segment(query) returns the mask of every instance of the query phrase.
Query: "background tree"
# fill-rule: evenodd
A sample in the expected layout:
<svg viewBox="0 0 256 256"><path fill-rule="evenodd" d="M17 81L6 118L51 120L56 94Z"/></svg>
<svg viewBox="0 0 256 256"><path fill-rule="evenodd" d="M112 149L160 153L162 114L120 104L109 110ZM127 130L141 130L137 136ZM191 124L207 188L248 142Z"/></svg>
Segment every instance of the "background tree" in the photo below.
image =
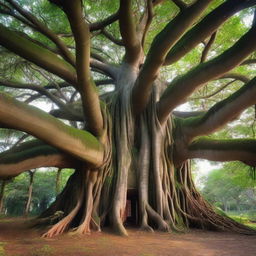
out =
<svg viewBox="0 0 256 256"><path fill-rule="evenodd" d="M62 169L58 169L56 175L56 195L58 195L60 193L61 189L61 173Z"/></svg>
<svg viewBox="0 0 256 256"><path fill-rule="evenodd" d="M0 197L0 214L2 214L4 209L4 195L6 183L6 180L2 180L1 184Z"/></svg>
<svg viewBox="0 0 256 256"><path fill-rule="evenodd" d="M29 178L29 185L28 192L27 201L25 205L24 214L24 216L27 216L29 212L31 207L32 195L33 190L34 176L36 170L30 170L29 172L28 170Z"/></svg>
<svg viewBox="0 0 256 256"><path fill-rule="evenodd" d="M192 178L189 160L195 158L223 161L239 160L254 166L256 140L252 136L241 138L233 135L224 140L217 136L207 137L237 118L242 113L255 104L256 81L249 67L246 77L236 67L253 64L256 47L256 25L254 21L249 25L248 17L252 16L256 1L227 0L169 1L156 0L134 1L127 0L109 1L52 0L30 1L0 0L1 22L0 26L1 64L0 123L2 128L23 131L15 145L0 154L0 177L11 177L27 170L44 166L52 166L60 168L71 167L76 170L57 199L40 217L46 217L59 210L64 211L64 217L44 234L48 238L57 235L70 228L76 228L76 232L83 234L93 229L100 230L103 225L109 223L115 231L123 235L127 234L123 224L128 189L135 189L138 200L139 227L148 230L181 230L185 227L195 227L225 229L248 233L254 232L228 218L218 215L196 190ZM200 108L195 112L180 112L175 109L188 100L199 101ZM48 113L30 105L33 101L40 98L52 103L55 108ZM105 93L99 94L98 86L102 86ZM226 33L233 26L235 33ZM248 109L248 115L252 118L252 111Z"/></svg>
<svg viewBox="0 0 256 256"><path fill-rule="evenodd" d="M55 184L56 175L55 171L51 170L46 171L38 169L34 176L33 189L33 193L31 199L31 205L30 210L28 215L31 216L37 215L46 210L49 205L54 201L56 197ZM30 176L25 172L15 178L10 182L6 184L4 198L4 208L7 216L21 216L24 214L24 210L28 200L28 192L30 184L29 185ZM64 187L68 178L72 174L73 170L66 169L62 171L62 176L60 180L60 190Z"/></svg>
<svg viewBox="0 0 256 256"><path fill-rule="evenodd" d="M255 203L252 201L256 199L254 191L255 189L255 181L251 175L250 168L241 163L237 162L233 162L224 165L221 169L214 170L206 176L202 177L201 184L201 191L204 197L211 203L217 206L222 208L226 212L231 210L239 212L243 211L247 211L254 207Z"/></svg>

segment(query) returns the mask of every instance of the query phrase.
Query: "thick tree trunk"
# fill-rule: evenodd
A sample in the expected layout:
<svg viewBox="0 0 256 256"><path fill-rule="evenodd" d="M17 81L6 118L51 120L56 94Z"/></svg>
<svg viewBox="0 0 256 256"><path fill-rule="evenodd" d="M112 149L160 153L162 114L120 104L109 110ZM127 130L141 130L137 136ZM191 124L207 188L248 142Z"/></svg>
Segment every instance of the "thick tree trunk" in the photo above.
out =
<svg viewBox="0 0 256 256"><path fill-rule="evenodd" d="M150 231L156 230L169 231L181 231L191 227L226 230L232 230L242 233L254 233L250 229L236 223L229 218L218 215L215 211L201 196L197 191L192 179L190 161L184 161L180 167L174 167L174 151L179 150L182 135L178 123L170 118L164 125L160 125L157 117L156 104L163 85L159 84L154 88L151 101L139 120L133 120L130 102L131 86L137 76L129 66L123 66L124 75L122 75L118 84L119 91L112 97L109 112L106 107L102 110L106 135L104 140L110 150L106 151L104 164L98 169L91 169L85 165L80 167L70 178L65 188L58 196L55 203L39 217L44 218L53 216L59 211L63 212L63 218L53 226L43 236L52 237L72 228L74 232L81 234L87 233L93 230L99 230L106 225L110 225L117 234L128 235L124 224L127 216L126 207L128 190L133 188L138 202L137 223L140 228Z"/></svg>

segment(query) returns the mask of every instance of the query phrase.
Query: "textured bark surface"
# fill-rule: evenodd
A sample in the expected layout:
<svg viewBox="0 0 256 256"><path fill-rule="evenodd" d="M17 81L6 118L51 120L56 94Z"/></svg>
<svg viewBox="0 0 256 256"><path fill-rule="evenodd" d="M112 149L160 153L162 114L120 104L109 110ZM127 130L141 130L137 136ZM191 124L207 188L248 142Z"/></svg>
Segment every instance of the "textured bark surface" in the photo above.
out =
<svg viewBox="0 0 256 256"><path fill-rule="evenodd" d="M166 231L184 231L189 228L200 228L212 230L230 230L246 234L253 234L254 231L224 216L219 215L201 196L197 191L193 182L189 160L183 161L182 165L178 166L172 161L178 146L182 138L180 124L172 115L163 127L159 122L157 116L156 103L162 90L164 90L164 85L159 82L154 87L150 103L139 120L133 120L130 102L132 84L135 76L134 71L125 67L124 78L120 80L119 90L110 101L109 111L103 111L106 120L105 124L109 140L109 148L111 148L101 168L92 170L86 167L77 170L70 179L66 187L53 204L40 218L48 218L58 211L64 212L64 218L51 227L44 237L51 237L59 234L69 229L73 232L81 234L88 233L92 230L100 231L106 225L110 225L117 234L128 235L125 227L126 213L127 193L131 188L135 192L137 204L137 216L136 225L140 228L151 232L155 230Z"/></svg>
<svg viewBox="0 0 256 256"><path fill-rule="evenodd" d="M256 139L211 140L203 137L211 134L233 120L246 109L256 104L256 78L251 79L229 72L237 66L246 64L246 58L251 56L256 49L256 24L255 20L241 37L230 40L233 44L223 52L212 51L213 58L206 58L214 41L216 32L229 17L246 8L254 8L256 0L228 0L213 8L214 0L198 0L189 5L180 0L172 1L179 9L156 34L149 30L155 16L154 12L166 1L158 0L137 1L119 0L119 10L100 21L90 24L91 13L87 14L87 7L95 1L84 2L80 0L49 0L69 25L65 33L57 33L58 23L51 30L44 18L33 14L33 8L29 8L13 0L0 1L0 14L9 16L21 24L24 33L15 31L9 23L4 21L0 25L0 45L27 61L44 81L41 85L25 83L26 78L19 82L0 78L0 84L6 87L33 91L37 93L22 102L0 91L0 128L16 129L38 138L23 143L19 142L11 148L0 154L0 177L6 178L15 176L29 169L45 166L52 166L60 168L71 167L75 170L63 191L57 196L56 201L37 219L38 225L51 225L43 237L52 237L67 231L79 234L89 233L93 230L99 231L105 226L110 226L118 234L127 235L125 224L129 208L126 200L130 198L131 211L137 216L136 225L143 230L182 231L192 227L210 229L235 231L246 234L255 234L253 230L217 213L198 193L192 179L190 159L199 158L220 161L236 160L251 164L256 156ZM211 81L224 78L243 81L244 85L229 97L219 102L206 111L191 112L180 114L174 109L187 100L189 96ZM170 81L165 81L160 72L163 66L176 62L201 42L205 45L199 64ZM41 95L47 98L59 108L46 113L28 104ZM96 85L106 85L111 83L113 90L100 96ZM118 39L112 36L106 27L117 21ZM108 56L115 47L122 47L123 57ZM94 40L98 35L106 37L112 43L108 45ZM65 123L57 118L69 121ZM41 35L45 42L40 41Z"/></svg>

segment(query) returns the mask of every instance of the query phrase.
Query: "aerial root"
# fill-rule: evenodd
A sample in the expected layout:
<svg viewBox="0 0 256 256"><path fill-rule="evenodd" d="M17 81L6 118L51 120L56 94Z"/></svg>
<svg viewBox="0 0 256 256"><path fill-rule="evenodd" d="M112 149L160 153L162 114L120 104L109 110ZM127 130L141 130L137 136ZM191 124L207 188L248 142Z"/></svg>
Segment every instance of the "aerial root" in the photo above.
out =
<svg viewBox="0 0 256 256"><path fill-rule="evenodd" d="M168 223L153 209L152 208L148 203L145 208L149 216L153 221L156 225L158 230L166 232L169 232L170 231L170 227Z"/></svg>
<svg viewBox="0 0 256 256"><path fill-rule="evenodd" d="M81 202L79 201L74 209L65 217L57 223L50 228L47 232L42 235L43 238L51 238L58 235L62 234L68 227L76 215L81 205Z"/></svg>

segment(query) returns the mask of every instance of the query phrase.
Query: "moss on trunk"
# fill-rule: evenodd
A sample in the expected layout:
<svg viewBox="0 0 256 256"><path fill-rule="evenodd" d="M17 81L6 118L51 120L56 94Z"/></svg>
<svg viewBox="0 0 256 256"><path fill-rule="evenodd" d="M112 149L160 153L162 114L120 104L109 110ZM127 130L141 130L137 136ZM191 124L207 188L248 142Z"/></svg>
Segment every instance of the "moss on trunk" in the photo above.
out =
<svg viewBox="0 0 256 256"><path fill-rule="evenodd" d="M156 230L167 231L183 231L191 227L234 231L242 233L251 234L256 232L244 226L216 213L212 207L205 201L197 191L192 179L190 163L186 161L178 168L174 166L173 155L175 136L180 136L180 126L174 124L171 116L165 125L161 125L157 118L156 104L163 89L160 84L154 87L150 103L147 108L138 120L133 120L130 105L131 86L121 86L118 92L114 95L109 105L102 105L103 109L105 135L100 139L105 146L105 157L104 164L96 170L91 170L85 164L71 176L66 186L51 207L42 214L40 218L51 216L58 211L64 211L63 218L49 229L43 236L51 237L68 230L82 234L95 230L99 231L106 225L111 226L116 233L123 235L127 235L124 223L126 219L126 212L127 192L131 185L128 185L128 178L133 181L132 187L138 203L137 212L138 218L136 222L139 228L150 231Z"/></svg>

